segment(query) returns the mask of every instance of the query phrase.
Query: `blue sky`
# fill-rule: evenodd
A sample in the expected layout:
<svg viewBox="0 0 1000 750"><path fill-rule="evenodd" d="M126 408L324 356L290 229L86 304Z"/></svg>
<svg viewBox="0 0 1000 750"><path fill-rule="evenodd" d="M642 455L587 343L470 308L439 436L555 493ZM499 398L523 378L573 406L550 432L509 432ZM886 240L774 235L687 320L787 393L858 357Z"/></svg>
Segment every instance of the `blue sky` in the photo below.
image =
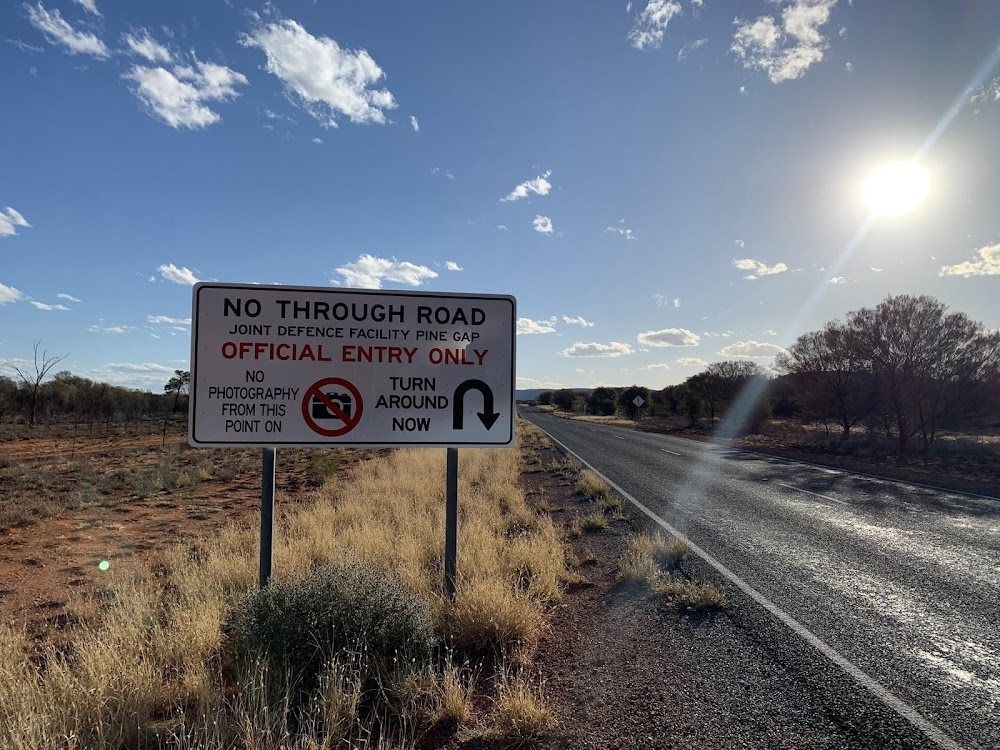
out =
<svg viewBox="0 0 1000 750"><path fill-rule="evenodd" d="M1000 147L1000 4L990 0L935 1L801 0L468 3L336 2L329 0L271 3L39 0L3 4L0 15L0 361L24 359L37 338L75 374L159 390L173 368L187 368L193 280L355 286L514 294L519 300L518 374L520 387L679 383L707 362L747 355L764 365L799 334L892 293L927 293L993 328L1000 327ZM912 213L872 221L859 193L867 175L882 163L919 155L930 176L930 194Z"/></svg>

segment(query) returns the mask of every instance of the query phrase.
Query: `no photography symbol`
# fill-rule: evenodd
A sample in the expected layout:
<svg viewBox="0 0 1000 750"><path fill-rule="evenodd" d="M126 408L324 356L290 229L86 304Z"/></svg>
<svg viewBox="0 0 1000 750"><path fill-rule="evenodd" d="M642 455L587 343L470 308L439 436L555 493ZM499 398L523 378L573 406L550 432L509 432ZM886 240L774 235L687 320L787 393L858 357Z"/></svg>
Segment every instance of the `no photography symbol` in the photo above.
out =
<svg viewBox="0 0 1000 750"><path fill-rule="evenodd" d="M363 410L363 401L359 390L350 382L340 378L330 377L319 381L306 389L302 403L302 413L306 424L317 434L328 437L338 437L351 431L360 421ZM342 426L335 428L331 426L341 422ZM338 392L334 389L344 389L345 393ZM325 425L332 422L330 427Z"/></svg>

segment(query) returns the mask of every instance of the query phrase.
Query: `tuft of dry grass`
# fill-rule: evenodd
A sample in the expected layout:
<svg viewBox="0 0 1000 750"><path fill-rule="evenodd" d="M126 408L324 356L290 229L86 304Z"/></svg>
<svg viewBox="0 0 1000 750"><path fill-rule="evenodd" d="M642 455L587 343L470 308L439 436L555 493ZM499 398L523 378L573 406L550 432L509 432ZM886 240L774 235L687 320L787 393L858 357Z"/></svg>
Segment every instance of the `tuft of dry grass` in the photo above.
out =
<svg viewBox="0 0 1000 750"><path fill-rule="evenodd" d="M46 750L57 747L109 750L125 747L231 748L332 748L366 731L412 732L416 714L462 719L468 715L473 681L463 672L436 671L424 681L385 687L388 702L377 713L359 716L359 696L347 661L335 662L308 712L295 728L286 726L288 712L266 701L267 674L251 675L238 691L225 688L226 647L221 628L229 611L256 587L258 530L248 526L230 526L203 544L167 550L158 578L113 577L104 600L85 605L102 615L91 624L64 633L64 643L34 643L21 631L0 625L0 746L6 750ZM439 636L461 650L523 657L533 651L545 626L545 607L559 597L561 583L569 578L559 533L549 518L532 513L517 482L523 460L519 450L464 449L461 454L458 598L453 603L442 592L443 564L445 451L432 449L398 450L360 464L314 492L313 501L287 508L277 521L273 566L277 577L303 572L324 563L370 563L395 572L407 586L431 602ZM539 721L523 691L501 685L497 700L508 725L530 728ZM239 450L221 463L217 476L242 471L248 458ZM428 703L422 696L438 694Z"/></svg>
<svg viewBox="0 0 1000 750"><path fill-rule="evenodd" d="M667 538L661 535L641 534L630 539L619 565L619 580L634 585L642 586L649 594L677 607L694 611L710 611L723 608L727 602L725 592L714 584L691 581L679 574L679 566L689 552L688 545L676 538Z"/></svg>
<svg viewBox="0 0 1000 750"><path fill-rule="evenodd" d="M711 583L701 583L688 580L675 575L664 575L660 574L653 582L652 593L656 596L664 598L671 604L681 609L686 609L694 611L710 611L723 608L728 601L723 590Z"/></svg>
<svg viewBox="0 0 1000 750"><path fill-rule="evenodd" d="M514 748L535 742L554 722L552 711L546 704L540 684L534 684L520 672L514 674L504 671L499 678L495 703L496 713L491 733L509 742Z"/></svg>
<svg viewBox="0 0 1000 750"><path fill-rule="evenodd" d="M595 472L589 469L584 469L580 473L576 483L576 489L588 499L594 502L602 501L610 495L610 488L605 480Z"/></svg>
<svg viewBox="0 0 1000 750"><path fill-rule="evenodd" d="M579 523L583 531L604 531L608 529L610 524L607 517L601 512L594 512L583 517Z"/></svg>

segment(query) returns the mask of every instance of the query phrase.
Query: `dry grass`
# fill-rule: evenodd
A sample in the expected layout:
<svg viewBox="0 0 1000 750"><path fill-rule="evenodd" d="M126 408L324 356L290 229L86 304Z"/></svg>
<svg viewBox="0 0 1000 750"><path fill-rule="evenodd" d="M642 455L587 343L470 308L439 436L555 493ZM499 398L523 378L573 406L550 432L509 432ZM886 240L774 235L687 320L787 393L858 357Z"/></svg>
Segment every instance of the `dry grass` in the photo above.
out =
<svg viewBox="0 0 1000 750"><path fill-rule="evenodd" d="M197 546L169 549L157 579L116 578L102 601L91 602L88 610L102 612L87 625L65 633L61 643L32 643L21 630L0 627L0 747L9 750L157 747L197 748L327 748L360 731L357 689L343 663L327 675L313 711L295 728L283 725L288 713L264 700L266 676L251 677L237 692L222 690L226 646L220 631L228 611L256 586L257 533L255 528L232 526ZM517 482L521 465L520 450L465 450L461 452L458 598L453 603L441 593L444 526L444 450L401 450L356 466L347 478L318 489L313 502L295 507L279 519L275 535L274 566L276 576L288 576L324 563L368 562L396 572L407 586L431 602L440 636L455 647L479 653L486 649L526 657L544 630L546 605L559 597L560 584L567 576L562 543L550 518L532 513ZM466 673L445 668L420 683L394 687L400 705L376 717L383 734L403 744L418 716L468 717L473 682ZM501 682L496 703L508 726L538 726L545 706L526 700L524 691Z"/></svg>
<svg viewBox="0 0 1000 750"><path fill-rule="evenodd" d="M576 489L591 501L598 502L608 497L610 493L610 488L606 481L595 472L589 469L585 469L580 472L576 485Z"/></svg>
<svg viewBox="0 0 1000 750"><path fill-rule="evenodd" d="M495 702L496 714L494 719L493 734L505 740L514 748L537 741L545 730L553 724L553 716L544 699L540 685L533 684L523 673L511 674L505 671L500 675Z"/></svg>
<svg viewBox="0 0 1000 750"><path fill-rule="evenodd" d="M580 526L583 531L604 531L608 529L610 525L608 518L602 512L594 512L583 517L580 521Z"/></svg>
<svg viewBox="0 0 1000 750"><path fill-rule="evenodd" d="M629 584L640 586L649 594L681 609L696 611L710 611L723 608L727 602L725 592L713 584L692 581L682 576L678 568L689 552L688 545L676 538L667 538L660 535L641 534L630 539L619 566L619 580Z"/></svg>

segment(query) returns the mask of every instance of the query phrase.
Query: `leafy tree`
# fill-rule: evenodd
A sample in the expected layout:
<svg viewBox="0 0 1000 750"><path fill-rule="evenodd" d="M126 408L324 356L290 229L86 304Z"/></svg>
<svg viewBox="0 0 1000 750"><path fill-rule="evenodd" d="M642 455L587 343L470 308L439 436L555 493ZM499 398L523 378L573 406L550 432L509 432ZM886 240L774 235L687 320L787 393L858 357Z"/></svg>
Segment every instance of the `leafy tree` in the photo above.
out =
<svg viewBox="0 0 1000 750"><path fill-rule="evenodd" d="M776 368L783 372L796 375L795 383L801 388L804 400L814 415L834 415L841 425L843 439L847 440L853 427L868 412L871 402L871 380L867 371L865 354L857 330L833 320L822 329L801 335L787 352L779 354L776 360Z"/></svg>
<svg viewBox="0 0 1000 750"><path fill-rule="evenodd" d="M640 409L634 402L636 397L640 397L647 405L650 401L650 393L648 388L642 386L634 385L624 389L619 393L618 400L618 407L629 419L637 419Z"/></svg>
<svg viewBox="0 0 1000 750"><path fill-rule="evenodd" d="M541 405L552 405L553 394L554 395L552 391L544 391L538 395L538 400Z"/></svg>
<svg viewBox="0 0 1000 750"><path fill-rule="evenodd" d="M180 396L188 393L190 381L190 371L175 370L175 375L169 379L167 383L164 387L164 392L168 394L174 394L174 398L172 411L177 413L178 409Z"/></svg>
<svg viewBox="0 0 1000 750"><path fill-rule="evenodd" d="M615 390L608 387L597 387L592 392L588 400L589 413L607 416L614 414L617 406L617 399Z"/></svg>
<svg viewBox="0 0 1000 750"><path fill-rule="evenodd" d="M574 399L576 395L575 391L571 389L560 389L553 394L552 401L560 410L572 411Z"/></svg>
<svg viewBox="0 0 1000 750"><path fill-rule="evenodd" d="M983 396L989 385L1000 376L1000 334L986 332L983 326L962 313L948 313L944 304L928 296L899 295L889 297L873 309L864 308L849 315L847 325L854 333L879 390L878 414L888 434L894 433L900 452L905 452L911 438L919 434L925 454L929 451L943 423L950 419L965 417L981 412L987 400Z"/></svg>

